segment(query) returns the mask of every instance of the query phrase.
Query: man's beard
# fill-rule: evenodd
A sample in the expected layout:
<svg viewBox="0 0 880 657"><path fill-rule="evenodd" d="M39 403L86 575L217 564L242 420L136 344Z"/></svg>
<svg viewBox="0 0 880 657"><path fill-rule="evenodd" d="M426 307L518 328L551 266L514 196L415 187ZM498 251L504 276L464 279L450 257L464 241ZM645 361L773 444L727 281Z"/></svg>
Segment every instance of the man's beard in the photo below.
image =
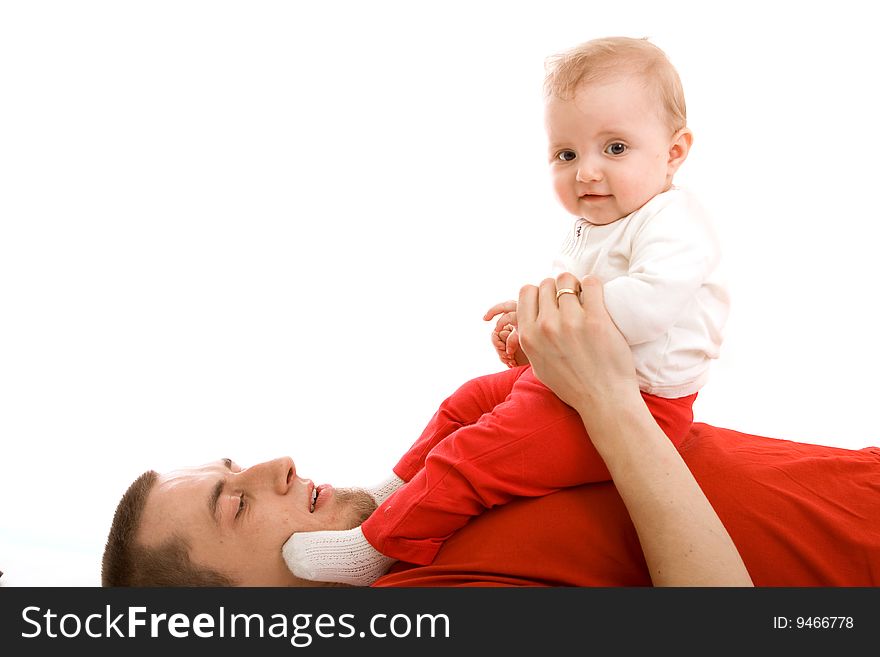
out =
<svg viewBox="0 0 880 657"><path fill-rule="evenodd" d="M359 526L376 510L377 506L373 498L365 490L354 488L337 488L334 492L336 499L340 506L346 509L346 522L349 524L344 529L352 529Z"/></svg>

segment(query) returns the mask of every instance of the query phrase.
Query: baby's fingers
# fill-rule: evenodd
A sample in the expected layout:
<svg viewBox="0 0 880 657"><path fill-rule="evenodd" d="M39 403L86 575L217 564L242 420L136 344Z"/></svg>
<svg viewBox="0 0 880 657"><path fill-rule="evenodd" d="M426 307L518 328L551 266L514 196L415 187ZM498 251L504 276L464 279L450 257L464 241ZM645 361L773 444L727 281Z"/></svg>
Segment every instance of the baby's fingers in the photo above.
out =
<svg viewBox="0 0 880 657"><path fill-rule="evenodd" d="M516 331L512 331L508 336L506 340L506 353L509 358L513 359L516 353L519 349L519 336Z"/></svg>
<svg viewBox="0 0 880 657"><path fill-rule="evenodd" d="M491 337L491 341L494 348L501 354L505 354L506 336L502 337L499 331L493 331Z"/></svg>
<svg viewBox="0 0 880 657"><path fill-rule="evenodd" d="M485 313L483 318L485 321L489 321L494 317L502 313L508 313L516 311L517 302L513 300L509 300L494 305Z"/></svg>
<svg viewBox="0 0 880 657"><path fill-rule="evenodd" d="M516 327L516 312L508 312L501 315L496 322L495 330L499 332L506 329L509 330Z"/></svg>

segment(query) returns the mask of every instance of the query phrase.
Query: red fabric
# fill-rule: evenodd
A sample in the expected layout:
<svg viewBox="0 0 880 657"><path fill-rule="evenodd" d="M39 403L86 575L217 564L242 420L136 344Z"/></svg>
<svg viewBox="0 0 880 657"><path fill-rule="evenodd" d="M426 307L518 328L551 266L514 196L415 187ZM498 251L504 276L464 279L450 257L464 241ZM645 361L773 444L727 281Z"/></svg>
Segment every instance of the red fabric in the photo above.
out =
<svg viewBox="0 0 880 657"><path fill-rule="evenodd" d="M505 504L517 497L540 497L567 487L608 480L611 476L586 434L580 416L537 379L528 365L470 380L444 401L422 434L393 470L407 483L391 496L362 526L365 537L378 551L401 560L421 564L430 564L444 540L487 509ZM642 395L656 420L677 447L686 436L693 420L692 407L696 394L679 400Z"/></svg>
<svg viewBox="0 0 880 657"><path fill-rule="evenodd" d="M850 450L757 436L696 423L679 450L735 542L756 586L880 586L880 448ZM650 580L637 537L621 500L610 481L564 489L542 497L517 500L478 516L448 539L429 567L399 563L373 586L648 586Z"/></svg>

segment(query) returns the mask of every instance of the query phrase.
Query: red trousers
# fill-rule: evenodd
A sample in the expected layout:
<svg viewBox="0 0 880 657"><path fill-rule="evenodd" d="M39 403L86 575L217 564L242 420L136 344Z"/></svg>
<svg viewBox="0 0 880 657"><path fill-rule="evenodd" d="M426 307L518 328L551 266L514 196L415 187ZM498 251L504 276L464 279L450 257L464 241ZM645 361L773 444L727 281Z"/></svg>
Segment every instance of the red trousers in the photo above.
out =
<svg viewBox="0 0 880 657"><path fill-rule="evenodd" d="M529 365L470 380L444 401L414 445L393 469L406 484L394 492L361 527L367 540L383 554L415 564L430 564L446 538L484 510L519 497L540 497L563 488L609 480L611 476L586 433L580 415L535 378ZM677 448L686 436L693 422L692 405L697 395L668 400L643 393L646 404L659 425Z"/></svg>

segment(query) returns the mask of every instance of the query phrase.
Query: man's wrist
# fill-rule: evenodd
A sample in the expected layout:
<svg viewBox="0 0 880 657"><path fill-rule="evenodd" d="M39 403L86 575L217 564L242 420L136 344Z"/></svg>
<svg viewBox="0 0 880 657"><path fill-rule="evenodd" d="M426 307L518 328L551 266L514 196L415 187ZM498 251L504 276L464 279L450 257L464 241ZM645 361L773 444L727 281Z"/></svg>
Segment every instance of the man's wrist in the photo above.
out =
<svg viewBox="0 0 880 657"><path fill-rule="evenodd" d="M594 443L598 449L605 436L612 432L616 435L626 428L644 427L646 422L653 423L654 421L638 389L630 386L615 388L607 388L600 392L590 395L585 395L575 407Z"/></svg>
<svg viewBox="0 0 880 657"><path fill-rule="evenodd" d="M628 412L645 405L638 387L627 381L607 385L603 388L594 390L584 389L581 395L575 402L574 407L585 420L597 421L606 418L616 417L622 412Z"/></svg>

